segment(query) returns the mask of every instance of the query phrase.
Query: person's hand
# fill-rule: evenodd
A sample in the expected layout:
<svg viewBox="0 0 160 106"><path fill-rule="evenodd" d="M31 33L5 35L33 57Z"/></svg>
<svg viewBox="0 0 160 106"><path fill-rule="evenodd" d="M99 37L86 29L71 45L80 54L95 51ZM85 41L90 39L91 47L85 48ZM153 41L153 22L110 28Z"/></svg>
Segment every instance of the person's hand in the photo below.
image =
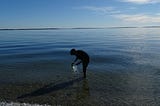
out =
<svg viewBox="0 0 160 106"><path fill-rule="evenodd" d="M73 64L75 63L71 63L71 66L75 65Z"/></svg>

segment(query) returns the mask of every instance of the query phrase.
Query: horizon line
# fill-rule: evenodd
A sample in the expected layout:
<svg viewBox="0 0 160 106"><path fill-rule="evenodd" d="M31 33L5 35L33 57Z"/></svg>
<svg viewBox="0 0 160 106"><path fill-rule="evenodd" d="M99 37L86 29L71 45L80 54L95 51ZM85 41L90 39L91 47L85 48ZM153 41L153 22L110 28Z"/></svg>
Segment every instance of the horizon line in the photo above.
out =
<svg viewBox="0 0 160 106"><path fill-rule="evenodd" d="M103 29L118 28L160 28L160 26L112 26L110 27L44 27L38 28L38 27L24 28L0 28L0 30L54 30L69 29Z"/></svg>

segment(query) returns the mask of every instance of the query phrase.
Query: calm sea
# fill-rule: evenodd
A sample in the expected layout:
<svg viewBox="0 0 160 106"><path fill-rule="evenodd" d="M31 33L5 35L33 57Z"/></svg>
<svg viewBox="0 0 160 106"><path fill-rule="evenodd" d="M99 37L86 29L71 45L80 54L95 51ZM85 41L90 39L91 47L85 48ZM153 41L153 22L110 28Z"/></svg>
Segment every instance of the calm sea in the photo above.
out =
<svg viewBox="0 0 160 106"><path fill-rule="evenodd" d="M137 73L146 71L147 72L158 72L160 69L160 30L155 28L112 28L108 29L74 29L52 30L6 30L0 31L0 83L20 82L31 81L48 81L55 78L62 77L69 77L72 73L70 64L74 60L75 56L70 56L70 51L72 48L84 50L90 55L91 61L88 68L89 73L95 72L102 73L109 73L107 72L116 73L131 73L136 71ZM80 72L82 68L79 66L78 68Z"/></svg>

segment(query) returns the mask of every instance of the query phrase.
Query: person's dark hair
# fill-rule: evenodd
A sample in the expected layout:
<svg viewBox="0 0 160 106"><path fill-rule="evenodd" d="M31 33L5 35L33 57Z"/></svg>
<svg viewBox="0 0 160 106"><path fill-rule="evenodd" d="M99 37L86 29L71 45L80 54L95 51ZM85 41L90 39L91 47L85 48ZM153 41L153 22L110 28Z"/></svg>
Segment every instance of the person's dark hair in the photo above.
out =
<svg viewBox="0 0 160 106"><path fill-rule="evenodd" d="M70 54L73 55L77 52L76 51L75 49L71 49Z"/></svg>

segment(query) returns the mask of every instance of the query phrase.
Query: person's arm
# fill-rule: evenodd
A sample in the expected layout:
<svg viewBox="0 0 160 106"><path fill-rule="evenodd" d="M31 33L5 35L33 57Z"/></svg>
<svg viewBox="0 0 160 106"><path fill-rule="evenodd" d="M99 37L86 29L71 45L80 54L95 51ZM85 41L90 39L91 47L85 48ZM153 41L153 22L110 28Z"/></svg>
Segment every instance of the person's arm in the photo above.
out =
<svg viewBox="0 0 160 106"><path fill-rule="evenodd" d="M74 63L78 60L77 56L73 63Z"/></svg>
<svg viewBox="0 0 160 106"><path fill-rule="evenodd" d="M76 58L72 64L71 63L72 67L74 63L75 65L75 63L78 59L77 56Z"/></svg>
<svg viewBox="0 0 160 106"><path fill-rule="evenodd" d="M82 63L82 61L78 61L80 62L76 63L76 65L80 65L78 64Z"/></svg>

